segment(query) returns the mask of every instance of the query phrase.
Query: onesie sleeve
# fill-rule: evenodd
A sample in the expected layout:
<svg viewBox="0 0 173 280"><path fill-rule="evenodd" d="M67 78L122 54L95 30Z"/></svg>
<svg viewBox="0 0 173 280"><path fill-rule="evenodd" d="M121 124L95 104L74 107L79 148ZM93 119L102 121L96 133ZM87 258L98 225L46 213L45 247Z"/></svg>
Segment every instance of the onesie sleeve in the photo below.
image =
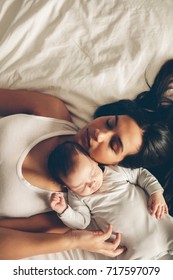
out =
<svg viewBox="0 0 173 280"><path fill-rule="evenodd" d="M62 220L64 224L71 228L76 229L84 229L89 225L91 220L91 216L90 211L88 207L79 197L69 190L68 193L68 205L67 209L61 214L57 216Z"/></svg>
<svg viewBox="0 0 173 280"><path fill-rule="evenodd" d="M130 169L128 168L123 168L123 169L126 174L127 178L129 182L137 185L142 188L147 192L149 196L156 192L160 190L163 192L163 188L155 177L155 176L150 173L147 169L143 168Z"/></svg>

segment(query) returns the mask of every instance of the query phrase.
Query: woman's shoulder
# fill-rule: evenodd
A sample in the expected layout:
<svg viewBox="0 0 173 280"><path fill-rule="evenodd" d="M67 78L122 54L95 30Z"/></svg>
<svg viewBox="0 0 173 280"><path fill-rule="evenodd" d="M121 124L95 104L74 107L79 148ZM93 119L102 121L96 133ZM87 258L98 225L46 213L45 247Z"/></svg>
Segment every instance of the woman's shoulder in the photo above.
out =
<svg viewBox="0 0 173 280"><path fill-rule="evenodd" d="M78 128L73 122L59 118L55 118L44 116L33 115L27 114L23 114L23 113L21 114L17 114L6 116L1 118L0 123L1 125L4 124L8 123L9 124L11 123L16 125L20 123L22 124L31 123L37 125L40 123L49 125L54 125L62 127L63 126L67 129L68 127L73 130L77 131L78 129Z"/></svg>

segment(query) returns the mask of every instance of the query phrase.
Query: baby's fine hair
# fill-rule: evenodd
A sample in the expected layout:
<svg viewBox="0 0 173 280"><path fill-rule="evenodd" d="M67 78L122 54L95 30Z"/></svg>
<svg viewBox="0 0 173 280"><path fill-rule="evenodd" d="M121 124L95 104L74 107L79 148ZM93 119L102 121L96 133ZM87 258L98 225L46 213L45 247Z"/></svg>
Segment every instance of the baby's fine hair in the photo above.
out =
<svg viewBox="0 0 173 280"><path fill-rule="evenodd" d="M67 141L59 145L53 150L49 156L48 161L48 169L50 174L55 181L63 185L65 184L61 178L62 177L67 177L75 168L77 164L76 157L79 153L81 153L88 157L89 157L89 154L84 150L82 146L75 142L69 141Z"/></svg>

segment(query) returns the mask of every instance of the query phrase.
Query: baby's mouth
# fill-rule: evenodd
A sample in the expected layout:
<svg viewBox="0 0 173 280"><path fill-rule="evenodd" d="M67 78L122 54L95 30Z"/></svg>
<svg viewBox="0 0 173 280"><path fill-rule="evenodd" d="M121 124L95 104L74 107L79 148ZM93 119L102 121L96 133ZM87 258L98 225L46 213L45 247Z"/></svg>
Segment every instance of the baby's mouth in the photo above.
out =
<svg viewBox="0 0 173 280"><path fill-rule="evenodd" d="M99 190L101 186L100 182L97 182L95 186L93 188L93 192L95 192Z"/></svg>

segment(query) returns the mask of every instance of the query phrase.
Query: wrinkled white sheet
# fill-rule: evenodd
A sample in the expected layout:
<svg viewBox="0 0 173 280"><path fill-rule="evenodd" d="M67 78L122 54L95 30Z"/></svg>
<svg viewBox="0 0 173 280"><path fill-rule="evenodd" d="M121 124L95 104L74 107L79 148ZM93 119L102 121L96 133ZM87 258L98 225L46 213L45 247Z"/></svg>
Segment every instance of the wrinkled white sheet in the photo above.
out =
<svg viewBox="0 0 173 280"><path fill-rule="evenodd" d="M48 0L0 0L0 87L16 89L32 89L57 96L64 100L72 114L74 122L80 127L90 120L95 109L99 105L122 98L133 98L138 93L148 88L145 81L145 73L150 84L161 65L168 59L173 57L173 0L111 0L107 1L101 0ZM41 259L68 259L75 258L70 253L42 256ZM91 253L84 253L86 258L95 258ZM81 253L76 252L76 258L82 258Z"/></svg>

